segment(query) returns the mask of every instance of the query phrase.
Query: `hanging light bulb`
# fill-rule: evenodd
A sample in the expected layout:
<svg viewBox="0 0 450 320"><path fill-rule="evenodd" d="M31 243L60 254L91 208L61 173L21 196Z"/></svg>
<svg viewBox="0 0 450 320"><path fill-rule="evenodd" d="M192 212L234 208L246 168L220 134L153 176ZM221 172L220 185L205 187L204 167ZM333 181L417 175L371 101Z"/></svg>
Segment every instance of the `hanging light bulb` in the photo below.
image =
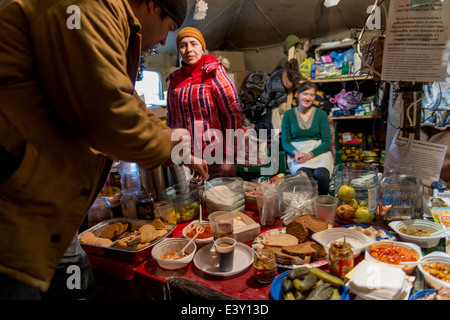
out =
<svg viewBox="0 0 450 320"><path fill-rule="evenodd" d="M203 0L198 0L196 3L194 11L193 19L196 20L201 20L205 19L206 15L206 12L208 8L208 4Z"/></svg>

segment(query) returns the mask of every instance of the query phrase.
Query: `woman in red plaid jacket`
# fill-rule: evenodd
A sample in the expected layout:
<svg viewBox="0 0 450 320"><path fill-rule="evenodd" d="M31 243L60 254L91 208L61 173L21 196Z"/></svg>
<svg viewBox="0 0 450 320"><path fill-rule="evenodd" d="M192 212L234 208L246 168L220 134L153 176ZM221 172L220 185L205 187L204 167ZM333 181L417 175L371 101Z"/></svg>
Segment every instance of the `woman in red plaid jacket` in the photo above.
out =
<svg viewBox="0 0 450 320"><path fill-rule="evenodd" d="M172 128L184 128L188 130L191 136L191 153L198 157L202 157L207 162L210 178L228 176L236 176L237 172L236 160L236 142L228 147L226 139L227 133L232 133L237 129L242 128L242 112L236 88L233 82L228 76L224 67L214 56L205 54L205 41L202 34L195 28L188 27L181 30L177 37L177 48L182 60L182 66L169 76L168 100L166 121L168 126ZM227 128L232 130L227 132Z"/></svg>

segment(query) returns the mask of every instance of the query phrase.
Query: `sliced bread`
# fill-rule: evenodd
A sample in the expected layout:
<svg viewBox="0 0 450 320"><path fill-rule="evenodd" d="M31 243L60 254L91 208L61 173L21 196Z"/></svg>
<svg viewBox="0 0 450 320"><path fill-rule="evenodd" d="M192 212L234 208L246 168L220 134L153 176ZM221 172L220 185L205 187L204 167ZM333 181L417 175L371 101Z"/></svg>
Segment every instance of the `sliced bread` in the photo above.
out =
<svg viewBox="0 0 450 320"><path fill-rule="evenodd" d="M285 234L277 234L271 235L266 238L265 239L263 243L266 246L279 246L277 247L288 246L298 244L298 239L294 236L289 234L283 233Z"/></svg>
<svg viewBox="0 0 450 320"><path fill-rule="evenodd" d="M302 258L298 256L294 256L286 254L283 252L281 247L271 246L265 246L265 249L267 249L273 252L275 256L277 263L282 264L295 265L299 265L306 264L310 262L311 258L310 256L306 256Z"/></svg>
<svg viewBox="0 0 450 320"><path fill-rule="evenodd" d="M316 242L308 241L306 242L300 243L296 245L287 246L283 246L281 249L283 253L290 255L302 257L315 255L318 251L310 245Z"/></svg>
<svg viewBox="0 0 450 320"><path fill-rule="evenodd" d="M310 234L313 234L328 229L328 223L324 219L316 217L313 215L309 214L297 217L294 221L302 224L309 230Z"/></svg>
<svg viewBox="0 0 450 320"><path fill-rule="evenodd" d="M286 226L286 233L295 236L298 240L299 244L307 240L309 236L309 232L306 226L301 222L294 220Z"/></svg>

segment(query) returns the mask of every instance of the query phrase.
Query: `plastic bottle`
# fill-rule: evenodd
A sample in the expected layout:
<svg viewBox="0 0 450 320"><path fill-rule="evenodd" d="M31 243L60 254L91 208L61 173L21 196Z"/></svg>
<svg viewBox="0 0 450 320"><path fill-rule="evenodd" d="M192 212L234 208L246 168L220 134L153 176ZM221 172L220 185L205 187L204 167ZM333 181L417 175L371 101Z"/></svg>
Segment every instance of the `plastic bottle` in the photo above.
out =
<svg viewBox="0 0 450 320"><path fill-rule="evenodd" d="M342 67L342 73L340 74L344 75L348 75L349 73L349 65L347 59L347 57L344 57L344 61Z"/></svg>

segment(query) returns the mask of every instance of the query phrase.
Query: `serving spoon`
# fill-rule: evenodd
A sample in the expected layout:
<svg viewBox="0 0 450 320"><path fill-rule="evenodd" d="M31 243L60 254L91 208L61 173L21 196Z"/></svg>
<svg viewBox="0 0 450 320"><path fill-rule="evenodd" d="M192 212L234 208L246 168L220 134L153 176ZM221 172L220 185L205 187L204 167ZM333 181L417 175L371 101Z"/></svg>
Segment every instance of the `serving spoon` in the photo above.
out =
<svg viewBox="0 0 450 320"><path fill-rule="evenodd" d="M198 229L197 227L197 232L194 237L192 237L190 241L179 251L175 254L174 258L177 259L183 258L186 254L185 251L188 246L197 238L197 236L203 232L203 229Z"/></svg>
<svg viewBox="0 0 450 320"><path fill-rule="evenodd" d="M429 237L434 237L439 236L443 234L445 234L445 236L450 236L450 230L448 227L447 229L443 229L439 231L433 233L428 236Z"/></svg>

